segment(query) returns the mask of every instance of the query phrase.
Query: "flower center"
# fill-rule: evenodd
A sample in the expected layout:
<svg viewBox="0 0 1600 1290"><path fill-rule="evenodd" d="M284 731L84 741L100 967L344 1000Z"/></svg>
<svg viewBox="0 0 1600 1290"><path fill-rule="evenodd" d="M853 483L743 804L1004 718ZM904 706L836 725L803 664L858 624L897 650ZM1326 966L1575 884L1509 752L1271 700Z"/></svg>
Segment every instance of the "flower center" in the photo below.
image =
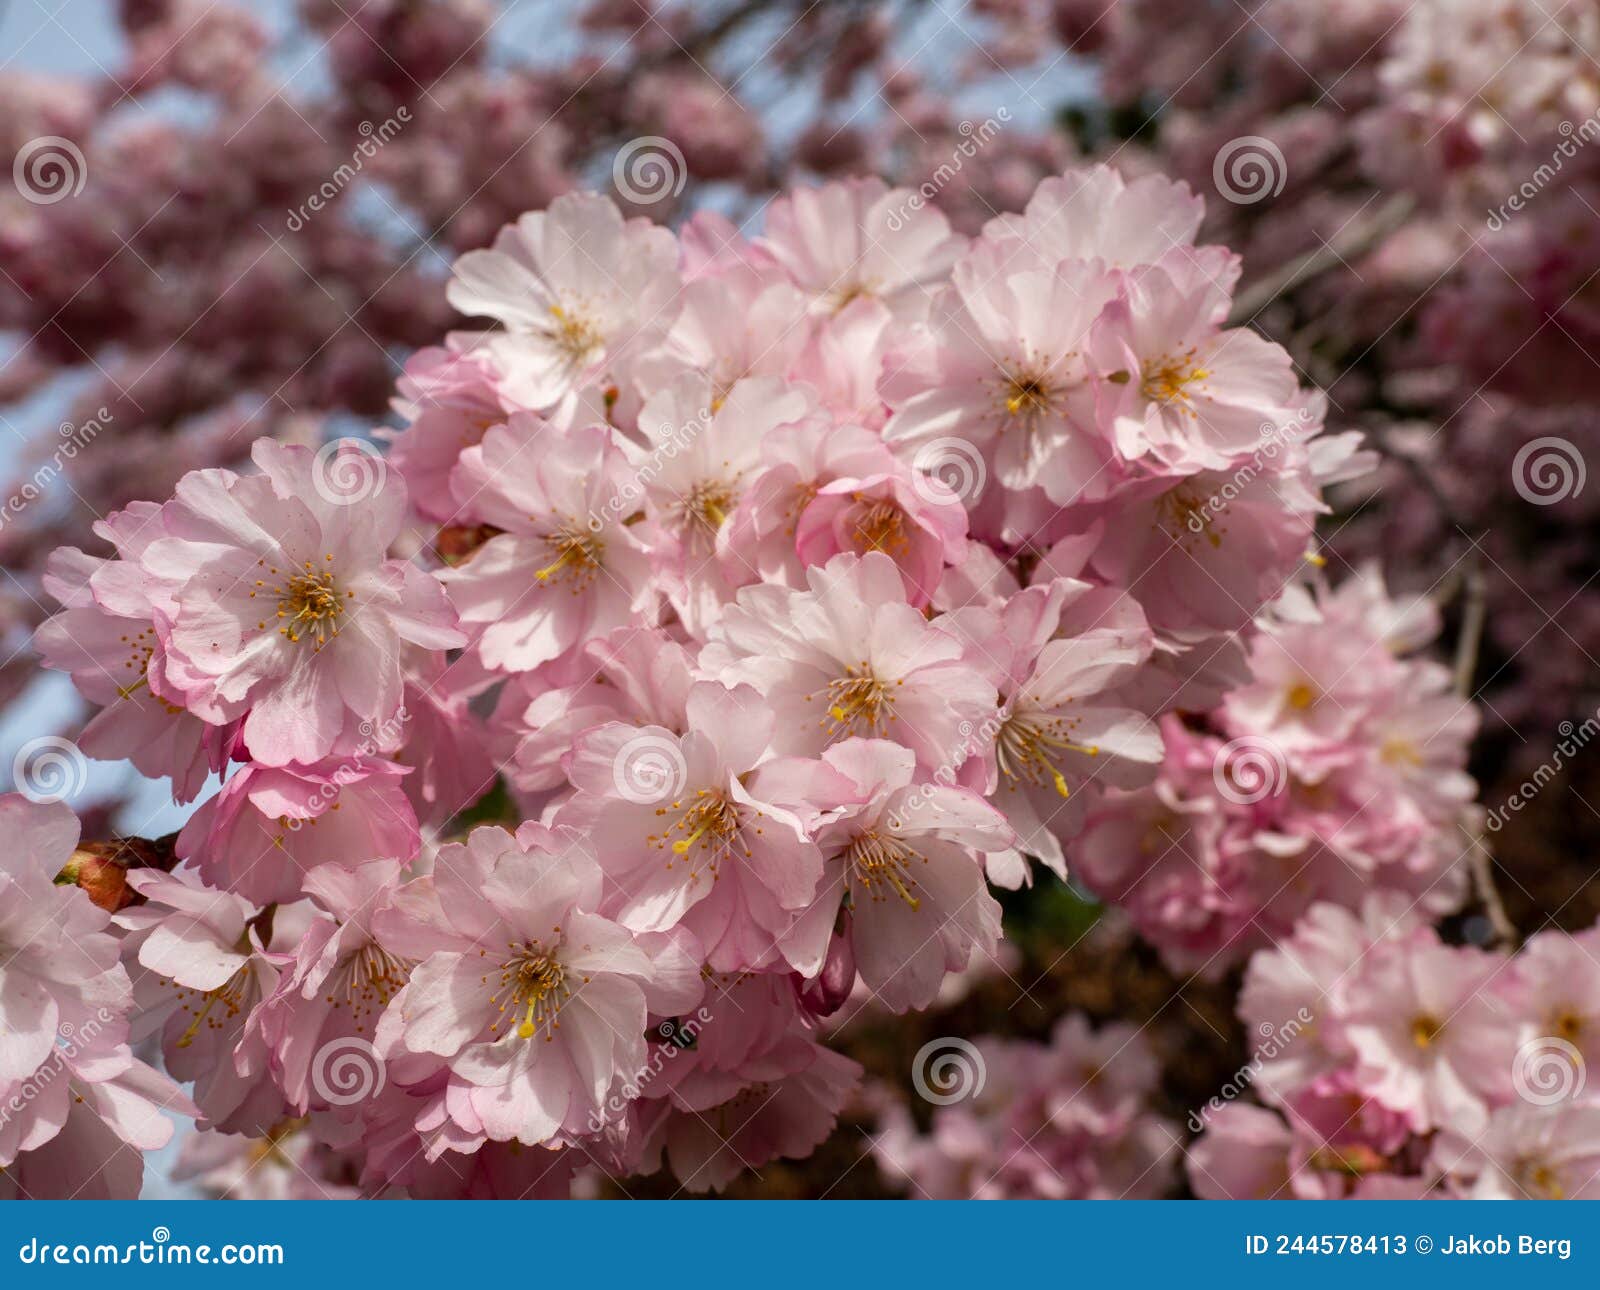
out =
<svg viewBox="0 0 1600 1290"><path fill-rule="evenodd" d="M1430 1048L1442 1031L1444 1024L1432 1015L1424 1014L1413 1019L1411 1026L1411 1037L1416 1047L1425 1050Z"/></svg>
<svg viewBox="0 0 1600 1290"><path fill-rule="evenodd" d="M1225 510L1225 502L1219 496L1209 499L1200 496L1188 485L1182 484L1161 495L1155 502L1157 528L1188 550L1196 538L1202 535L1213 548L1220 547L1225 530L1217 523Z"/></svg>
<svg viewBox="0 0 1600 1290"><path fill-rule="evenodd" d="M1576 1043L1582 1035L1584 1027L1584 1018L1568 1007L1559 1011L1554 1017L1551 1029L1556 1036L1570 1043Z"/></svg>
<svg viewBox="0 0 1600 1290"><path fill-rule="evenodd" d="M603 345L603 338L597 326L580 315L553 304L549 309L554 321L547 334L552 343L572 367L579 367L586 363Z"/></svg>
<svg viewBox="0 0 1600 1290"><path fill-rule="evenodd" d="M571 994L564 967L556 957L554 948L546 949L539 941L525 941L510 945L511 956L502 964L497 986L491 997L501 1012L522 1016L515 1032L520 1039L531 1039L542 1030L547 1042L553 1040L553 1031L559 1027L559 1011ZM491 1032L497 1031L499 1024L498 1020L490 1025Z"/></svg>
<svg viewBox="0 0 1600 1290"><path fill-rule="evenodd" d="M555 557L552 563L536 571L536 577L542 584L570 576L574 583L574 592L580 591L592 581L601 563L604 552L604 543L596 534L575 524L569 524L543 536L542 540Z"/></svg>
<svg viewBox="0 0 1600 1290"><path fill-rule="evenodd" d="M279 622L278 633L294 645L308 635L314 640L314 650L320 650L329 639L337 636L347 601L354 598L353 591L340 592L334 573L329 569L317 570L310 561L305 561L302 570L290 573L258 561L258 567L267 569L267 577L256 579L249 598L277 598L276 618ZM258 621L258 630L266 630L268 621ZM323 557L331 563L332 554Z"/></svg>
<svg viewBox="0 0 1600 1290"><path fill-rule="evenodd" d="M682 499L680 506L681 523L693 532L705 537L713 537L722 526L735 504L735 493L731 483L720 479L697 482Z"/></svg>
<svg viewBox="0 0 1600 1290"><path fill-rule="evenodd" d="M890 500L867 501L856 516L853 536L857 547L863 553L874 551L889 553L902 553L909 548L909 540L904 531L904 514L898 505Z"/></svg>
<svg viewBox="0 0 1600 1290"><path fill-rule="evenodd" d="M1004 391L1004 407L1009 415L1026 419L1048 409L1051 399L1051 390L1043 378L1035 375L1020 373L1009 376Z"/></svg>
<svg viewBox="0 0 1600 1290"><path fill-rule="evenodd" d="M220 1030L243 1012L253 983L253 974L249 964L239 969L220 986L203 993L175 984L180 1000L180 1011L192 1014L189 1024L176 1043L176 1048L185 1049L191 1046L203 1025L212 1030ZM213 1016L213 1010L220 1006L220 1014Z"/></svg>
<svg viewBox="0 0 1600 1290"><path fill-rule="evenodd" d="M1195 364L1196 351L1191 348L1180 355L1163 357L1144 365L1141 374L1140 393L1148 401L1177 408L1192 415L1192 395L1188 387L1209 377L1210 371Z"/></svg>
<svg viewBox="0 0 1600 1290"><path fill-rule="evenodd" d="M1520 1162L1514 1174L1526 1192L1554 1200L1566 1199L1566 1191L1556 1171L1541 1161L1530 1160Z"/></svg>
<svg viewBox="0 0 1600 1290"><path fill-rule="evenodd" d="M826 298L831 306L831 311L836 314L843 311L849 304L860 298L873 298L876 293L876 286L872 282L860 280L853 280L835 284L828 292Z"/></svg>
<svg viewBox="0 0 1600 1290"><path fill-rule="evenodd" d="M1422 765L1422 755L1415 743L1410 740L1398 737L1391 737L1383 742L1380 751L1380 759L1384 764L1392 766L1418 768Z"/></svg>
<svg viewBox="0 0 1600 1290"><path fill-rule="evenodd" d="M910 869L914 860L927 864L927 859L892 836L886 837L873 830L861 835L847 848L846 857L852 882L858 884L871 901L886 900L892 891L914 911L920 909L920 899L912 893L917 885Z"/></svg>
<svg viewBox="0 0 1600 1290"><path fill-rule="evenodd" d="M347 1008L358 1032L365 1028L365 1017L379 1015L409 979L411 963L389 953L375 942L368 941L360 950L344 959L331 975L326 988L325 1001L334 1008Z"/></svg>
<svg viewBox="0 0 1600 1290"><path fill-rule="evenodd" d="M689 858L691 880L697 876L696 864L703 860L715 880L719 862L730 846L737 842L741 821L737 806L728 800L721 790L699 789L686 808L683 799L675 801L668 807L657 808L656 815L666 817L677 811L677 816L660 835L651 834L646 841L657 848L670 848L672 855ZM750 855L750 849L745 846L745 855Z"/></svg>
<svg viewBox="0 0 1600 1290"><path fill-rule="evenodd" d="M128 648L128 655L123 667L134 676L127 684L117 684L118 697L126 700L148 683L148 664L157 640L152 626L132 635L123 634L119 641Z"/></svg>
<svg viewBox="0 0 1600 1290"><path fill-rule="evenodd" d="M1068 738L1074 722L1060 717L1046 717L1034 714L1015 714L1002 724L996 740L996 753L999 769L1006 775L1014 789L1018 779L1036 785L1051 782L1062 799L1069 797L1069 787L1064 773L1054 760L1066 752L1096 758L1100 751L1097 745L1081 744Z"/></svg>
<svg viewBox="0 0 1600 1290"><path fill-rule="evenodd" d="M827 691L829 721L820 723L828 728L831 736L871 734L880 737L895 719L894 700L889 685L875 676L867 662L847 668L846 675L830 682Z"/></svg>

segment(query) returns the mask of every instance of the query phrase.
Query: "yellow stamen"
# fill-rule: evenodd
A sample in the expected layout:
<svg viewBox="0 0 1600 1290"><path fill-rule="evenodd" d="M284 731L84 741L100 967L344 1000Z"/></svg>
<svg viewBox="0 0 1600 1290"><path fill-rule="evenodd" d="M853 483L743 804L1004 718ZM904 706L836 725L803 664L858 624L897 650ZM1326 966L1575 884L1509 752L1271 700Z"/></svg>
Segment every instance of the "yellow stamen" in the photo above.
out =
<svg viewBox="0 0 1600 1290"><path fill-rule="evenodd" d="M927 859L896 838L871 831L858 837L847 850L846 857L853 882L859 885L868 898L875 901L885 899L887 894L882 888L887 886L914 911L920 910L920 899L911 892L916 883L910 872L910 862L917 860L927 863Z"/></svg>

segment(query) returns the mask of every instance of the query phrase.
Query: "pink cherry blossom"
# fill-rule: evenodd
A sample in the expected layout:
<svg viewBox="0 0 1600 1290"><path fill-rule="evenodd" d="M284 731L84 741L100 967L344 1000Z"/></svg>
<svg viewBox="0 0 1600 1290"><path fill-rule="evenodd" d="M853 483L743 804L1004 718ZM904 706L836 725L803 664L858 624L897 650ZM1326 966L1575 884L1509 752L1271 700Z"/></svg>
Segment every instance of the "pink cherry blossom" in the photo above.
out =
<svg viewBox="0 0 1600 1290"><path fill-rule="evenodd" d="M307 872L321 864L347 864L359 857L390 858L406 863L416 856L420 842L415 816L400 784L406 768L369 756L305 765L245 766L192 816L175 843L179 857L193 862L203 880L259 903L296 900Z"/></svg>
<svg viewBox="0 0 1600 1290"><path fill-rule="evenodd" d="M514 414L506 425L488 430L481 445L464 450L452 482L457 498L483 520L502 530L461 565L440 575L464 623L478 632L477 647L487 667L525 672L560 657L588 640L647 615L654 596L645 548L623 522L627 515L610 506L629 476L621 449L604 425L564 433L530 415Z"/></svg>
<svg viewBox="0 0 1600 1290"><path fill-rule="evenodd" d="M581 386L598 381L621 381L627 362L671 324L678 302L677 253L671 234L644 219L625 221L611 202L589 193L558 197L545 212L530 212L500 231L491 250L471 251L457 260L448 293L451 303L466 314L496 319L505 329L485 334L481 343L498 370L503 388L523 407L545 412L572 397Z"/></svg>
<svg viewBox="0 0 1600 1290"><path fill-rule="evenodd" d="M966 659L961 641L923 618L905 599L902 575L887 555L874 551L862 556L845 554L808 573L806 591L763 585L744 589L712 630L700 665L727 685L750 685L773 712L772 746L778 753L816 756L832 743L851 736L889 738L914 750L921 766L930 771L957 756L963 746L961 724L978 725L996 711L995 689Z"/></svg>
<svg viewBox="0 0 1600 1290"><path fill-rule="evenodd" d="M393 934L392 953L420 960L379 1024L378 1048L387 1054L430 1054L448 1064L449 1080L435 1111L469 1136L535 1145L584 1135L590 1117L601 1113L614 1087L643 1062L645 1020L650 1010L671 1014L693 1007L700 995L698 963L682 937L638 937L598 913L604 876L585 846L528 824L516 836L488 826L441 850L434 874L438 915Z"/></svg>
<svg viewBox="0 0 1600 1290"><path fill-rule="evenodd" d="M356 721L390 722L401 704L401 642L439 649L463 643L442 591L420 568L388 557L406 503L398 481L380 476L370 497L343 497L329 482L332 467L305 449L259 441L253 453L261 473L244 477L197 471L181 482L175 503L162 512L163 535L150 543L139 562L146 574L163 584L168 602L157 628L166 651L166 684L183 691L186 706L210 722L244 717L242 733L254 759L270 764L317 761L347 744Z"/></svg>

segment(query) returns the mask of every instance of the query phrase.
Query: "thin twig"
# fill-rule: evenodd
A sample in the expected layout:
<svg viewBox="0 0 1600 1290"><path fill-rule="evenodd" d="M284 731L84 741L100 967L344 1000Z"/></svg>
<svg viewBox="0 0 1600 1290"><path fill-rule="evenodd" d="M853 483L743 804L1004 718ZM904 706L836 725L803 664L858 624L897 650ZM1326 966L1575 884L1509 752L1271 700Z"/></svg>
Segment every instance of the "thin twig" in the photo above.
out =
<svg viewBox="0 0 1600 1290"><path fill-rule="evenodd" d="M1350 226L1331 243L1326 243L1288 262L1267 277L1242 289L1235 298L1230 320L1237 326L1248 322L1263 309L1291 290L1370 250L1401 226L1415 209L1415 200L1410 194L1400 194L1383 203L1373 215Z"/></svg>
<svg viewBox="0 0 1600 1290"><path fill-rule="evenodd" d="M1515 947L1520 941L1519 933L1506 912L1493 875L1494 860L1478 812L1463 811L1462 830L1468 841L1469 866L1476 895L1491 926L1494 946ZM1464 598L1462 623L1454 663L1454 682L1457 693L1465 700L1471 699L1486 616L1486 598L1485 581L1478 552L1475 545L1467 557L1463 579Z"/></svg>

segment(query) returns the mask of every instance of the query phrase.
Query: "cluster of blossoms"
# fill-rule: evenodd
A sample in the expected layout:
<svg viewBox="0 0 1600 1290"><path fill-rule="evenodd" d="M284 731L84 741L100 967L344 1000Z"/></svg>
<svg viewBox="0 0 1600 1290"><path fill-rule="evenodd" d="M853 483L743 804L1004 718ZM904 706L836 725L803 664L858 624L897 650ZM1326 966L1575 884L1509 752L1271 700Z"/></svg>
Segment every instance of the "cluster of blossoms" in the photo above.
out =
<svg viewBox="0 0 1600 1290"><path fill-rule="evenodd" d="M1194 241L1203 206L1184 186L1093 168L1045 181L1025 209L965 238L911 193L865 179L796 191L774 203L758 239L703 213L676 235L592 195L565 195L457 261L451 303L500 325L452 336L408 365L390 457L350 440L312 449L259 439L250 471L192 471L167 502L135 504L98 526L111 556L57 551L47 581L64 608L38 631L39 652L98 707L82 746L171 778L180 801L224 777L173 843L173 864L129 873L134 902L115 915L140 1012L208 1129L281 1143L299 1119L365 1193L564 1194L580 1166L616 1176L668 1167L689 1188L722 1187L743 1168L811 1150L829 1131L860 1071L819 1042L818 1026L858 985L893 1012L928 1006L947 978L998 951L1001 909L988 887L1026 885L1031 857L1059 873L1086 812L1106 790L1138 791L1158 774L1161 713L1216 704L1246 658L1241 633L1302 566L1325 484L1366 468L1356 435L1320 436L1322 401L1302 390L1284 350L1226 321L1237 259ZM516 829L484 825L459 838L444 827L502 775ZM406 527L418 517L437 534L430 554Z"/></svg>
<svg viewBox="0 0 1600 1290"><path fill-rule="evenodd" d="M1357 909L1315 904L1290 937L1251 958L1238 1006L1250 1034L1275 1036L1271 1053L1252 1061L1253 1086L1266 1106L1231 1101L1208 1111L1206 1132L1188 1150L1188 1176L1200 1197L1401 1198L1431 1195L1529 1199L1600 1197L1600 1106L1586 1076L1600 1030L1600 930L1537 933L1514 954L1445 944L1404 897L1376 892Z"/></svg>
<svg viewBox="0 0 1600 1290"><path fill-rule="evenodd" d="M936 1104L929 1133L919 1134L905 1105L895 1102L885 1109L872 1147L884 1177L920 1199L1146 1199L1166 1195L1178 1169L1180 1137L1174 1126L1148 1110L1145 1103L1159 1076L1158 1063L1138 1029L1121 1022L1096 1030L1079 1014L1068 1014L1056 1024L1049 1043L982 1038L967 1052L949 1052L930 1097Z"/></svg>
<svg viewBox="0 0 1600 1290"><path fill-rule="evenodd" d="M1405 894L1419 915L1436 918L1459 909L1468 890L1468 839L1476 787L1464 769L1478 711L1453 689L1449 669L1413 652L1437 635L1438 613L1426 599L1392 599L1375 569L1367 568L1330 590L1323 584L1291 587L1259 617L1248 658L1249 677L1209 712L1167 716L1162 723L1165 753L1159 777L1146 787L1107 794L1092 812L1073 854L1076 875L1098 894L1119 904L1175 971L1216 975L1257 948L1277 942L1316 901L1354 908L1373 889Z"/></svg>
<svg viewBox="0 0 1600 1290"><path fill-rule="evenodd" d="M136 1195L142 1183L145 1151L163 1147L172 1137L175 1122L162 1113L195 1114L195 1107L171 1079L135 1056L130 1044L136 997L108 914L75 888L55 886L57 875L72 864L79 840L79 823L66 805L38 805L16 794L0 796L0 825L8 841L0 866L0 1199L41 1196L101 1199Z"/></svg>

